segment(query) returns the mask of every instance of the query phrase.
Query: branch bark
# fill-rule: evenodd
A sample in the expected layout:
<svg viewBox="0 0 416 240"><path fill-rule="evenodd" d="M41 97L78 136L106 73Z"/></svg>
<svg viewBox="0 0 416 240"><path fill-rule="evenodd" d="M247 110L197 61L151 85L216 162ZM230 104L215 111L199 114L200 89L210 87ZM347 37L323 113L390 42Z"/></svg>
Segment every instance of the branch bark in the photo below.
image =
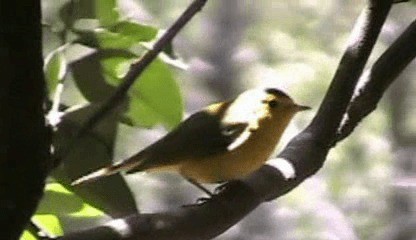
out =
<svg viewBox="0 0 416 240"><path fill-rule="evenodd" d="M50 141L48 130L45 125L44 112L42 107L45 96L45 85L42 68L41 33L40 1L34 0L24 1L0 1L0 70L1 76L0 91L0 226L2 239L18 239L31 217L43 193L44 182L50 165L49 152Z"/></svg>
<svg viewBox="0 0 416 240"><path fill-rule="evenodd" d="M381 57L374 63L368 75L364 75L366 79L362 79L365 83L354 97L349 106L346 116L346 120L338 132L336 139L339 141L343 139L349 135L363 118L376 109L378 103L383 95L384 92L414 58L416 54L416 19L409 26Z"/></svg>
<svg viewBox="0 0 416 240"><path fill-rule="evenodd" d="M366 63L375 43L392 5L392 1L381 1L371 0L366 8L362 12L358 19L350 36L350 42L342 58L325 97L315 117L312 121L308 128L315 135L319 136L319 141L324 145L329 146L333 143L335 135L349 103L356 85L362 73Z"/></svg>
<svg viewBox="0 0 416 240"><path fill-rule="evenodd" d="M316 116L308 127L293 139L278 157L278 162L286 162L295 174L289 178L284 172L269 165L265 165L260 169L241 181L229 183L222 192L203 205L179 209L163 213L132 215L122 219L117 219L109 222L105 225L61 237L60 239L199 239L209 239L220 234L236 223L260 204L265 201L274 199L290 191L321 168L330 149L343 138L337 138L337 132L344 115L347 111L355 88L390 9L393 1L382 0L384 1L372 0L364 11L357 24L350 44L341 60L337 71ZM403 49L395 43L380 58L379 62L383 62L394 57L395 64L383 69L384 82L392 82L400 71L415 57L416 53L412 52L405 58L394 56L401 56ZM415 39L413 35L408 35L408 30L400 37L408 40L399 44L414 45ZM371 90L381 96L386 89L386 87L377 87ZM375 72L380 71L383 65L378 62L373 68ZM362 90L362 94L369 94L370 90L366 88ZM379 86L380 82L374 82L375 86ZM357 111L367 111L364 109L357 109ZM349 124L357 125L358 121Z"/></svg>

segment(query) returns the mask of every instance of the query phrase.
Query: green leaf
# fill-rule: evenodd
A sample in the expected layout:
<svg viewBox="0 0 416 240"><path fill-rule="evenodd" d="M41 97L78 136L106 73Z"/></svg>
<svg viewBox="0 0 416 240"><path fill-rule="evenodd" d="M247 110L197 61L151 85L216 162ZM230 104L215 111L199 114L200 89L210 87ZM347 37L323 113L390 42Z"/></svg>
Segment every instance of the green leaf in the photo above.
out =
<svg viewBox="0 0 416 240"><path fill-rule="evenodd" d="M83 200L59 183L48 183L45 189L45 193L44 197L39 205L38 209L35 214L55 214L53 215L67 214L76 215L86 217L95 217L104 216L103 212L82 201Z"/></svg>
<svg viewBox="0 0 416 240"><path fill-rule="evenodd" d="M38 225L40 226L46 231L50 234L56 236L60 236L64 234L64 232L61 223L59 219L56 215L50 214L43 214L41 215L36 215L32 217L32 221L33 221Z"/></svg>
<svg viewBox="0 0 416 240"><path fill-rule="evenodd" d="M158 124L158 123L162 121L160 119L164 117L162 116L149 105L139 99L134 99L130 102L129 106L129 110L126 114L127 118L126 124L127 123L130 125L142 126L147 127L151 127Z"/></svg>
<svg viewBox="0 0 416 240"><path fill-rule="evenodd" d="M149 26L142 25L137 23L124 21L117 24L109 29L96 29L94 32L97 42L101 48L123 49L127 49L141 42L145 42L153 40L156 36L157 32L157 29Z"/></svg>
<svg viewBox="0 0 416 240"><path fill-rule="evenodd" d="M35 214L32 218L32 221L43 230L47 232L50 235L58 236L64 234L65 230L70 228L71 224L68 223L68 219L74 218L74 216L85 218L97 218L106 216L103 212L85 203L73 193L58 183L51 183L46 185L44 197L42 199Z"/></svg>
<svg viewBox="0 0 416 240"><path fill-rule="evenodd" d="M137 44L141 42L148 42L153 40L157 36L158 29L150 26L140 24L135 22L127 21L123 21L116 24L112 26L107 28L103 28L97 27L95 22L90 19L84 19L77 21L75 26L77 33L80 37L78 41L79 42L91 47L100 48L107 49L105 48L118 49L128 49Z"/></svg>
<svg viewBox="0 0 416 240"><path fill-rule="evenodd" d="M106 78L108 83L114 86L118 85L121 81L117 79L120 79L124 77L128 71L132 62L136 59L134 58L129 57L125 56L120 56L116 57L108 58L104 58L101 60L101 64L103 68L104 72L110 76L110 78Z"/></svg>
<svg viewBox="0 0 416 240"><path fill-rule="evenodd" d="M175 80L171 67L160 59L156 59L143 73L134 85L129 93L129 102L124 121L130 125L136 126L151 127L158 124L162 124L168 128L172 128L178 124L182 119L183 109L183 103L179 87ZM101 50L96 53L71 65L74 73L74 77L76 82L84 96L91 101L104 101L112 92L112 87L118 86L129 69L132 62L137 60L137 56L127 51L121 50Z"/></svg>
<svg viewBox="0 0 416 240"><path fill-rule="evenodd" d="M111 64L107 64L107 69L103 69L101 62L103 59L122 58L126 58L128 59L136 56L124 50L97 50L96 52L71 63L72 74L79 90L86 99L91 102L101 102L106 100L113 92L115 88L113 87L119 82L115 83L112 76L118 71L111 69Z"/></svg>
<svg viewBox="0 0 416 240"><path fill-rule="evenodd" d="M58 130L54 136L54 145L57 153L65 153L65 162L51 174L55 179L66 188L71 190L85 202L103 211L107 214L114 217L118 217L137 212L136 204L129 188L121 175L116 175L102 179L102 180L79 186L71 186L70 183L76 179L89 172L112 163L113 157L114 142L116 136L119 117L122 107L116 109L108 116L102 120L98 126L91 130L83 137L76 140L76 146L70 144L74 143L72 138L86 120L99 108L99 104L93 104L88 106L66 114L58 126ZM92 213L88 210L77 206L77 212L82 215ZM70 145L70 151L63 150ZM70 212L74 214L75 210Z"/></svg>
<svg viewBox="0 0 416 240"><path fill-rule="evenodd" d="M99 29L95 31L95 36L97 40L97 42L100 48L125 49L127 49L137 43L137 42L130 38L117 33L112 32L105 29Z"/></svg>
<svg viewBox="0 0 416 240"><path fill-rule="evenodd" d="M109 29L113 32L119 34L122 36L128 37L137 42L147 42L153 40L156 36L158 31L159 30L155 28L150 26L140 24L136 22L128 21L123 21L118 23Z"/></svg>
<svg viewBox="0 0 416 240"><path fill-rule="evenodd" d="M20 238L20 240L37 240L36 236L35 236L30 232L27 230L25 230Z"/></svg>
<svg viewBox="0 0 416 240"><path fill-rule="evenodd" d="M45 64L44 71L50 97L53 96L54 93L59 82L62 81L65 76L67 69L67 63L63 54L61 50L57 49L49 54L46 58L45 60Z"/></svg>
<svg viewBox="0 0 416 240"><path fill-rule="evenodd" d="M95 11L96 15L99 20L101 25L104 26L109 26L114 24L119 20L120 16L119 12L118 11L117 0L95 0Z"/></svg>
<svg viewBox="0 0 416 240"><path fill-rule="evenodd" d="M66 189L61 185L56 183L52 183L47 185L46 187L44 196L41 201L36 212L37 215L41 215L54 214L54 215L67 214L77 212L82 209L83 202L78 198L71 192Z"/></svg>
<svg viewBox="0 0 416 240"><path fill-rule="evenodd" d="M159 123L161 123L169 128L173 128L182 120L183 108L183 103L179 87L175 80L171 68L159 59L155 59L143 73L133 87L130 93L131 98L130 101L129 109L126 115L132 124L142 126L149 127Z"/></svg>

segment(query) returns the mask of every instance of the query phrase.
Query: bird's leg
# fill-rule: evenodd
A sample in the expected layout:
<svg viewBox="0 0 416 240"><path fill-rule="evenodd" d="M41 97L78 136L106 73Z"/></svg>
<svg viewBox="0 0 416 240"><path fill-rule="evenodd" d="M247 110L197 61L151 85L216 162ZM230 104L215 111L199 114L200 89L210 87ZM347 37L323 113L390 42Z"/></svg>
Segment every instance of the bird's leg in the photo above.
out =
<svg viewBox="0 0 416 240"><path fill-rule="evenodd" d="M229 180L231 181L219 182L220 185L219 186L215 188L214 193L214 195L220 194L222 192L226 189L236 185L241 184L241 181L237 180Z"/></svg>
<svg viewBox="0 0 416 240"><path fill-rule="evenodd" d="M215 195L209 190L202 185L196 181L190 178L185 177L186 180L190 183L195 186L202 191L208 195L210 197L204 197L198 198L195 204L188 204L182 206L184 207L192 207L199 206L206 203L207 202L212 199L214 199Z"/></svg>
<svg viewBox="0 0 416 240"><path fill-rule="evenodd" d="M226 203L222 201L225 199L220 200L217 198L217 194L221 193L223 191L228 187L232 185L240 183L240 182L236 180L225 182L221 182L219 186L215 189L214 193L207 189L199 183L194 180L189 178L184 178L189 182L198 188L202 191L206 193L210 197L204 197L198 198L195 204L187 204L182 206L185 207L196 207L204 204L210 201L213 201L220 204Z"/></svg>
<svg viewBox="0 0 416 240"><path fill-rule="evenodd" d="M199 189L205 193L210 197L212 197L215 195L212 192L196 181L190 178L185 178L188 182L195 186Z"/></svg>
<svg viewBox="0 0 416 240"><path fill-rule="evenodd" d="M214 194L218 194L220 193L227 188L227 184L230 182L220 182L218 186L214 189Z"/></svg>

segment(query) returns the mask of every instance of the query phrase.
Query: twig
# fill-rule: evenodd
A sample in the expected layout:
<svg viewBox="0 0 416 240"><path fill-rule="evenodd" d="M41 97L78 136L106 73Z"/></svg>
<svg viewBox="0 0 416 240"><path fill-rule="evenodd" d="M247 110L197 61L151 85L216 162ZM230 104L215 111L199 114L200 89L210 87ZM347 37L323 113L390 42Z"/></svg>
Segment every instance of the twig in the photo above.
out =
<svg viewBox="0 0 416 240"><path fill-rule="evenodd" d="M136 62L131 65L129 70L122 82L117 88L113 95L85 122L78 132L75 138L80 138L86 134L89 130L93 129L98 122L102 119L124 99L129 89L147 67L157 56L167 44L169 44L178 33L198 11L200 11L205 4L207 0L194 0L193 2L176 21L162 36L154 45L152 49L151 49Z"/></svg>
<svg viewBox="0 0 416 240"><path fill-rule="evenodd" d="M347 112L347 116L346 120L340 129L336 137L337 142L347 137L354 129L362 119L375 109L382 96L385 91L396 78L404 69L416 56L416 19L410 25L390 47L374 64L370 71L365 83L358 92L351 102Z"/></svg>

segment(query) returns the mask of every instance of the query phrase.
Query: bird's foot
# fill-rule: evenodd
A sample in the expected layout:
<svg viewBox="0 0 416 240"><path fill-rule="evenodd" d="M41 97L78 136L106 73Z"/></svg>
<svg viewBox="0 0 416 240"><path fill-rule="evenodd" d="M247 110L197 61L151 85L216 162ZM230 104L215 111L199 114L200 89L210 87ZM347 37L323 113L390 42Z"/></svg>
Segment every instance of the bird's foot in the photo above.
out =
<svg viewBox="0 0 416 240"><path fill-rule="evenodd" d="M217 195L221 193L227 189L228 188L232 187L232 186L240 184L240 181L236 180L232 180L232 181L225 182L221 184L217 187L216 187L214 191L214 195Z"/></svg>
<svg viewBox="0 0 416 240"><path fill-rule="evenodd" d="M208 197L201 197L197 199L195 203L183 205L183 207L192 207L201 206L205 204L213 202L216 203L224 204L224 200L226 199L222 198L220 200L219 196L222 192L231 186L236 185L234 184L239 184L239 181L231 181L220 184L218 187L215 188L215 189L213 193L212 193L208 190L204 188L206 190L204 191L204 190L200 188L204 192L208 195Z"/></svg>
<svg viewBox="0 0 416 240"><path fill-rule="evenodd" d="M187 208L192 207L196 207L201 206L213 200L214 199L215 199L214 195L213 195L209 197L201 197L197 199L195 203L188 204L182 205L182 207Z"/></svg>

